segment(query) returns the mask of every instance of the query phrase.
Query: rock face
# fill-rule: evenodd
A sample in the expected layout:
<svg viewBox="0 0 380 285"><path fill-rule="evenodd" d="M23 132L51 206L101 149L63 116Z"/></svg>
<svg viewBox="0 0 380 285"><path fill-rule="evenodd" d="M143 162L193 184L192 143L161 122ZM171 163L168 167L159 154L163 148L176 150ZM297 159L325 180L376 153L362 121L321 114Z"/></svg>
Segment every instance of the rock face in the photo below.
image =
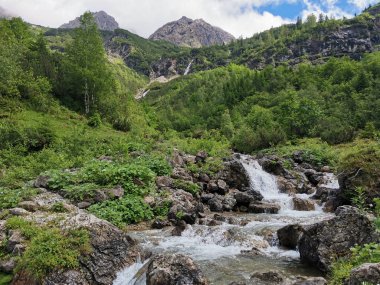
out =
<svg viewBox="0 0 380 285"><path fill-rule="evenodd" d="M63 285L76 284L80 284L84 285L89 284L111 284L116 276L116 272L121 269L134 263L138 255L142 253L142 259L146 258L145 254L138 245L136 241L119 229L111 224L92 215L72 205L56 193L45 192L38 195L32 199L29 204L37 205L32 213L25 210L24 219L31 220L38 225L44 226L52 221L59 219L59 227L65 229L71 229L82 228L87 229L89 233L92 250L79 258L80 268L76 270L56 271L47 276L43 284L59 284ZM21 254L25 248L25 243L19 231L7 231L7 243L8 251L17 254ZM21 272L14 277L12 284L24 285L35 284L33 279L24 272ZM57 213L45 212L46 209L50 209L52 205L58 202L63 204L68 211L64 213ZM4 224L0 222L0 230Z"/></svg>
<svg viewBox="0 0 380 285"><path fill-rule="evenodd" d="M299 239L302 234L304 230L302 226L297 224L293 225L288 225L282 228L281 228L277 231L277 235L279 240L279 244L282 246L293 249L296 249Z"/></svg>
<svg viewBox="0 0 380 285"><path fill-rule="evenodd" d="M378 283L380 279L380 263L366 263L352 270L350 276L348 283L350 285L374 284Z"/></svg>
<svg viewBox="0 0 380 285"><path fill-rule="evenodd" d="M340 206L335 213L337 216L329 220L314 224L306 229L303 234L298 243L301 260L314 266L324 272L329 272L333 258L345 256L350 253L350 248L358 244L360 245L372 242L377 242L379 238L372 223L367 216L360 213L358 209L350 206Z"/></svg>
<svg viewBox="0 0 380 285"><path fill-rule="evenodd" d="M161 254L153 258L153 259L149 265L147 272L147 285L172 285L187 284L200 285L204 285L209 284L207 280L202 273L199 268L194 262L191 258L181 254L173 254L169 255Z"/></svg>
<svg viewBox="0 0 380 285"><path fill-rule="evenodd" d="M119 28L119 25L114 18L103 11L98 11L100 12L92 12L94 18L97 25L100 30L110 31L114 31L114 30ZM65 29L72 29L76 28L80 26L80 17L79 17L67 23L62 25L58 28Z"/></svg>
<svg viewBox="0 0 380 285"><path fill-rule="evenodd" d="M154 40L165 40L179 46L186 46L196 48L220 44L226 44L234 40L234 37L230 34L217 27L212 26L201 19L193 20L186 17L182 17L181 19L169 23L160 28L149 37L149 39Z"/></svg>

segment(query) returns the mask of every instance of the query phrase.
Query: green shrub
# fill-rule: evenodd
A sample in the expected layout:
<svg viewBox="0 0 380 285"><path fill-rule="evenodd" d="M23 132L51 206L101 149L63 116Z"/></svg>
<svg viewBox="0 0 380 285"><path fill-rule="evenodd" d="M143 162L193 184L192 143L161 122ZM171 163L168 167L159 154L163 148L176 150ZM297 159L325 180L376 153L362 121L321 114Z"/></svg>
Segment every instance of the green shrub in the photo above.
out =
<svg viewBox="0 0 380 285"><path fill-rule="evenodd" d="M169 212L170 208L172 204L172 202L168 200L163 200L162 202L154 206L154 208L152 209L154 216L159 217L166 217Z"/></svg>
<svg viewBox="0 0 380 285"><path fill-rule="evenodd" d="M54 203L50 208L50 211L58 213L62 213L67 212L67 210L64 205L63 202L58 202Z"/></svg>
<svg viewBox="0 0 380 285"><path fill-rule="evenodd" d="M4 188L0 187L0 210L10 208L16 207L21 201L27 198L31 198L37 194L37 189L27 188L12 189Z"/></svg>
<svg viewBox="0 0 380 285"><path fill-rule="evenodd" d="M88 124L90 127L97 128L101 126L102 122L101 117L99 113L94 113L88 120Z"/></svg>
<svg viewBox="0 0 380 285"><path fill-rule="evenodd" d="M55 136L54 132L52 131L50 127L46 126L39 126L41 127L33 128L27 128L25 131L25 145L29 151L39 151L49 146L54 142Z"/></svg>
<svg viewBox="0 0 380 285"><path fill-rule="evenodd" d="M175 188L184 190L185 191L190 193L194 196L200 192L201 190L199 185L189 181L187 181L176 179L173 183Z"/></svg>
<svg viewBox="0 0 380 285"><path fill-rule="evenodd" d="M110 201L110 200L97 204L91 206L87 209L99 218L104 219L110 222L119 227L122 227L129 224L141 222L141 221L150 219L154 216L152 210L148 205L144 203L143 199L137 196L130 195L126 195L122 198L117 200Z"/></svg>
<svg viewBox="0 0 380 285"><path fill-rule="evenodd" d="M9 274L1 273L0 274L0 285L7 285L11 284L11 282L13 278L13 276Z"/></svg>
<svg viewBox="0 0 380 285"><path fill-rule="evenodd" d="M82 229L62 231L57 228L50 228L37 226L31 222L18 217L13 217L7 220L6 226L7 228L21 231L22 235L27 239L28 243L26 250L19 260L16 271L24 270L39 280L55 269L73 269L79 267L79 261L78 259L80 255L91 251L90 238L87 230Z"/></svg>
<svg viewBox="0 0 380 285"><path fill-rule="evenodd" d="M89 251L89 236L86 230L69 231L68 233L62 234L59 229L44 229L46 230L39 231L37 235L32 238L18 265L18 269L23 269L34 276L38 279L41 279L54 269L76 269L79 265L79 261L78 259L81 254Z"/></svg>

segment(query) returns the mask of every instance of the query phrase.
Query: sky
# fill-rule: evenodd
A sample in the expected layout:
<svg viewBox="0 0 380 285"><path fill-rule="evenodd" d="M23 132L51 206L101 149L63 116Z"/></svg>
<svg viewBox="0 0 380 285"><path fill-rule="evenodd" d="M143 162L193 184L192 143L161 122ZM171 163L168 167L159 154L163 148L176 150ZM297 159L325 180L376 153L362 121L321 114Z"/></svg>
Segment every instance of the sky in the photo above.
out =
<svg viewBox="0 0 380 285"><path fill-rule="evenodd" d="M353 17L355 13L359 13L370 4L376 4L379 0L253 0L0 0L0 6L13 15L21 16L26 22L54 28L73 19L87 11L95 12L102 10L113 16L121 27L144 37L148 37L157 29L168 22L176 20L184 16L194 19L201 18L213 25L218 26L237 37L249 37L258 32L287 23L293 22L299 17L305 18L312 13L318 15L322 13L334 18Z"/></svg>

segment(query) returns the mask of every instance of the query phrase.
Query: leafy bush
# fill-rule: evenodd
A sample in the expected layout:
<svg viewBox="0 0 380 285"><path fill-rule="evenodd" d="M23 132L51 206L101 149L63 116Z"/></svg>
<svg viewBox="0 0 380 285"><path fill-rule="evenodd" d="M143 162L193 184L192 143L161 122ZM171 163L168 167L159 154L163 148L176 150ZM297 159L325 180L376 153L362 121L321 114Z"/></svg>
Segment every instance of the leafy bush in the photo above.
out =
<svg viewBox="0 0 380 285"><path fill-rule="evenodd" d="M102 122L100 114L96 112L97 113L95 113L89 118L88 123L89 126L95 128L97 128L101 126Z"/></svg>
<svg viewBox="0 0 380 285"><path fill-rule="evenodd" d="M0 210L15 207L19 204L18 203L27 198L30 198L37 194L37 190L36 189L26 188L15 189L1 188L0 186Z"/></svg>
<svg viewBox="0 0 380 285"><path fill-rule="evenodd" d="M152 210L148 205L144 203L143 199L137 196L131 195L126 195L122 198L117 200L111 201L107 201L97 204L91 206L87 209L95 215L100 218L108 221L119 227L122 227L128 224L141 222L141 221L150 219L154 216Z"/></svg>
<svg viewBox="0 0 380 285"><path fill-rule="evenodd" d="M194 196L200 192L201 190L199 185L189 181L186 181L178 179L173 182L175 188L184 190L185 191L190 193Z"/></svg>
<svg viewBox="0 0 380 285"><path fill-rule="evenodd" d="M334 285L339 285L343 284L343 281L349 278L351 270L356 267L364 263L376 263L380 262L380 244L371 243L363 246L357 246L351 249L351 257L347 259L341 259L337 261L333 264L329 284Z"/></svg>
<svg viewBox="0 0 380 285"><path fill-rule="evenodd" d="M56 228L51 228L39 227L30 222L24 220L18 217L14 217L7 220L6 228L20 230L22 234L28 241L28 245L26 250L20 258L16 271L24 270L36 278L41 279L54 269L73 269L79 267L79 261L78 259L81 254L87 253L91 250L90 243L90 238L88 232L83 229L63 231Z"/></svg>

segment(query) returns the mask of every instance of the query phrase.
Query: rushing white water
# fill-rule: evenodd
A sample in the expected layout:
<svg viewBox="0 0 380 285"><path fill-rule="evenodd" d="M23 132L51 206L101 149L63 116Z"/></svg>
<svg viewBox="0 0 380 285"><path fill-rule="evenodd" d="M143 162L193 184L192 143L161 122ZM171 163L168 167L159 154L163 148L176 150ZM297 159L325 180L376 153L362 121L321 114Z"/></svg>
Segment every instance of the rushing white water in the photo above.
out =
<svg viewBox="0 0 380 285"><path fill-rule="evenodd" d="M136 263L135 263L121 271L117 273L117 278L113 281L113 285L145 285L146 283L146 277L145 272L140 272L141 269L147 264L149 260L142 262L140 258L137 259Z"/></svg>
<svg viewBox="0 0 380 285"><path fill-rule="evenodd" d="M194 60L192 59L185 70L184 75L188 75L190 71L192 64Z"/></svg>
<svg viewBox="0 0 380 285"><path fill-rule="evenodd" d="M310 224L327 218L331 215L322 212L321 207L317 206L315 211L293 211L293 196L308 200L311 195L307 194L296 194L292 196L280 192L277 186L276 177L264 171L257 161L243 155L242 162L250 177L251 187L262 194L265 202L276 203L282 207L278 214L251 214L225 213L224 215L232 216L243 224L234 225L224 223L215 226L197 225L188 226L181 236L171 236L171 228L160 230L151 230L131 233L133 237L139 240L144 247L155 253L163 252L172 253L182 253L191 257L197 262L210 280L212 284L228 284L226 280L230 282L239 280L243 281L249 279L250 274L261 268L261 270L269 269L277 269L285 272L289 269L290 275L301 274L315 274L308 268L299 263L299 252L279 247L276 234L277 229L290 224ZM113 285L146 285L144 263L138 262L119 273ZM326 186L333 189L337 184L335 176L327 173L324 180ZM252 248L259 251L260 255L249 255Z"/></svg>

